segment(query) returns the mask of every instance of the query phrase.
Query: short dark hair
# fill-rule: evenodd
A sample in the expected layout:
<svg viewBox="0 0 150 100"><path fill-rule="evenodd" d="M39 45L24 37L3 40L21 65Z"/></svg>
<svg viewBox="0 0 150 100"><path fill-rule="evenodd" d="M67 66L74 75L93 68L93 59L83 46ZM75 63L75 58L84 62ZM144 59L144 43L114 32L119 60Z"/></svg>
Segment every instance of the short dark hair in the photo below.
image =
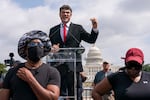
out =
<svg viewBox="0 0 150 100"><path fill-rule="evenodd" d="M108 62L104 61L103 64L110 64Z"/></svg>
<svg viewBox="0 0 150 100"><path fill-rule="evenodd" d="M72 13L72 10L70 6L68 5L62 5L60 8L60 13L61 11L61 10L65 9L66 10L70 10Z"/></svg>

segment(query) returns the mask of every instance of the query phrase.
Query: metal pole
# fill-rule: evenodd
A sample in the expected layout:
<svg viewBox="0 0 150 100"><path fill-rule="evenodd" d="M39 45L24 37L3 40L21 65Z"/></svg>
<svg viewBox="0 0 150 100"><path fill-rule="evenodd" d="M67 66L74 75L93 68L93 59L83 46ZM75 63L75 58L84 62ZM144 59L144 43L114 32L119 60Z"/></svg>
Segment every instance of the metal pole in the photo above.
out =
<svg viewBox="0 0 150 100"><path fill-rule="evenodd" d="M76 52L74 52L74 94L75 100L77 100L77 81L76 68L76 59L77 61L76 56Z"/></svg>

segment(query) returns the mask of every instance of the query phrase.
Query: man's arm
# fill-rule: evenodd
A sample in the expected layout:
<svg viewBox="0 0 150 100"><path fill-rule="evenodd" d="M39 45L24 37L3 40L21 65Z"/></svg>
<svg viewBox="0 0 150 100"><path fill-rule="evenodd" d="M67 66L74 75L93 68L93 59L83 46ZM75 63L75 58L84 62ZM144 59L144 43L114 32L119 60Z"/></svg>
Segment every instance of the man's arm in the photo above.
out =
<svg viewBox="0 0 150 100"><path fill-rule="evenodd" d="M9 97L10 93L9 89L2 89L4 88L0 89L0 100L9 100Z"/></svg>
<svg viewBox="0 0 150 100"><path fill-rule="evenodd" d="M28 83L31 88L35 94L38 99L39 100L58 100L58 99L60 92L59 86L55 85L50 85L52 84L47 85L46 89L40 85L38 81L36 80L32 74L28 69L23 67L24 68L20 68L17 73L17 76Z"/></svg>
<svg viewBox="0 0 150 100"><path fill-rule="evenodd" d="M60 92L59 87L55 85L47 85L47 88L46 89L41 86L35 79L31 79L31 82L30 80L29 84L36 96L37 96L38 100L58 100L58 99Z"/></svg>

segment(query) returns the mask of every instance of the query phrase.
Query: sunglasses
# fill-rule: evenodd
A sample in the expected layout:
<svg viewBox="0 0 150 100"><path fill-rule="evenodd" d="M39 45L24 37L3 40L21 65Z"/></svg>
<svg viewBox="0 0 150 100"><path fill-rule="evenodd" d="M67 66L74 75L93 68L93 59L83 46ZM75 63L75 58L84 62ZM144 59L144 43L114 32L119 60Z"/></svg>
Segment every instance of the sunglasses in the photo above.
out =
<svg viewBox="0 0 150 100"><path fill-rule="evenodd" d="M30 47L34 47L38 46L42 48L44 47L44 44L41 42L30 42L30 44L29 42L27 46Z"/></svg>
<svg viewBox="0 0 150 100"><path fill-rule="evenodd" d="M134 68L136 70L141 70L142 69L142 65L136 62L129 62L126 64L126 68L129 69L133 69Z"/></svg>

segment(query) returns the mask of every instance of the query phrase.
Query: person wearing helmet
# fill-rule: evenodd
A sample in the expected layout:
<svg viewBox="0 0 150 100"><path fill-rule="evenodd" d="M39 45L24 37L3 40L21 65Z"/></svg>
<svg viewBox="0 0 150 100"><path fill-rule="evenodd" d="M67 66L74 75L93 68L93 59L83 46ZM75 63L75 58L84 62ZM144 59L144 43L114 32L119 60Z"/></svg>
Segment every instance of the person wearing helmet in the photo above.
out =
<svg viewBox="0 0 150 100"><path fill-rule="evenodd" d="M144 62L144 55L141 49L137 48L131 48L127 51L125 59L125 66L123 70L124 71L118 71L110 75L105 78L99 83L96 86L93 90L92 92L92 96L94 100L102 100L102 96L107 92L112 89L113 89L115 95L115 100L150 100L150 73L148 72L142 71L142 67Z"/></svg>
<svg viewBox="0 0 150 100"><path fill-rule="evenodd" d="M21 57L27 61L24 63L22 63L15 67L9 70L9 71L6 75L5 80L4 78L3 88L0 92L0 94L1 100L9 100L11 97L11 100L58 100L58 99L60 92L60 88L59 90L60 84L60 75L56 68L54 68L42 62L41 58L47 55L50 50L49 38L48 37L44 32L38 30L34 30L24 34L20 39L18 45L18 52Z"/></svg>

